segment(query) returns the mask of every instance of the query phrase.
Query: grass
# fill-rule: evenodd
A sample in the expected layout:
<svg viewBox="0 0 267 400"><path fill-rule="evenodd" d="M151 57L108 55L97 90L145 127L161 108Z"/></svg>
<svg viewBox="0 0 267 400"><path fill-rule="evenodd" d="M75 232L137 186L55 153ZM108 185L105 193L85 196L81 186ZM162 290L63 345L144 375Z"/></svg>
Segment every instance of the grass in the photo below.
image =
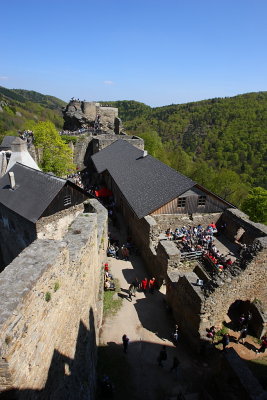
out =
<svg viewBox="0 0 267 400"><path fill-rule="evenodd" d="M49 302L51 300L51 296L52 297L50 292L46 292L45 294L45 298L46 302Z"/></svg>
<svg viewBox="0 0 267 400"><path fill-rule="evenodd" d="M104 317L104 318L108 316L115 315L119 310L121 308L123 299L117 296L117 293L121 292L120 291L120 283L118 279L114 279L114 281L116 289L115 291L104 291L103 311Z"/></svg>

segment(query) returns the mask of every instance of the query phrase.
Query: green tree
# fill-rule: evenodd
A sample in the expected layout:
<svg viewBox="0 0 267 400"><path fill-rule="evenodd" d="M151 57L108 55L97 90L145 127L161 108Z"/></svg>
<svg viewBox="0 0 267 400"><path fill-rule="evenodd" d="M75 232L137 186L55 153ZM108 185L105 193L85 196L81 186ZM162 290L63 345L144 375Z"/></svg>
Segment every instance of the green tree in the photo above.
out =
<svg viewBox="0 0 267 400"><path fill-rule="evenodd" d="M72 160L72 152L69 146L63 142L53 123L48 121L49 122L39 122L33 127L35 139L35 146L42 151L42 155L41 168L46 172L52 172L56 175L60 176L64 176L74 171L75 167Z"/></svg>
<svg viewBox="0 0 267 400"><path fill-rule="evenodd" d="M249 215L250 219L254 221L255 222L260 222L266 224L267 224L267 192L264 188L258 187L254 187L249 193L249 194L242 204L241 208L245 213Z"/></svg>

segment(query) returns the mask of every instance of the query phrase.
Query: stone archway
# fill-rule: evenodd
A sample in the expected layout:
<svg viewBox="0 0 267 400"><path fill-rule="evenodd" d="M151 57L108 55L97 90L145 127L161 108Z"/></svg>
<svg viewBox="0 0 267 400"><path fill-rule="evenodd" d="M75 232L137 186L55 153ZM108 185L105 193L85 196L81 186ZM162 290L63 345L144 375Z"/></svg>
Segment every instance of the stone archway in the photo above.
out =
<svg viewBox="0 0 267 400"><path fill-rule="evenodd" d="M253 336L260 338L265 332L267 326L267 322L263 311L261 308L261 303L256 301L251 303L249 300L242 300L238 299L231 304L228 310L227 316L230 318L229 327L234 330L239 330L240 326L239 320L242 314L247 318L248 314L251 313L251 320L245 320L245 324L248 324L249 333Z"/></svg>

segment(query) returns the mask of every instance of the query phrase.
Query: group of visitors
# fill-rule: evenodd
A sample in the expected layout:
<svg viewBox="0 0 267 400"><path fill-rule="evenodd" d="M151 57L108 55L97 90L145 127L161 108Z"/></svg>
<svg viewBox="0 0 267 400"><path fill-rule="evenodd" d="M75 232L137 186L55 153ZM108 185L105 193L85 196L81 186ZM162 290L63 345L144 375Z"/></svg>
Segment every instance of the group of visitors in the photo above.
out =
<svg viewBox="0 0 267 400"><path fill-rule="evenodd" d="M90 185L90 179L89 172L86 170L82 171L79 171L75 173L71 174L67 176L67 179L75 184L86 191L89 191Z"/></svg>
<svg viewBox="0 0 267 400"><path fill-rule="evenodd" d="M22 131L18 131L18 134L21 139L27 142L27 147L29 148L32 144L34 141L34 135L33 131L29 130L26 130Z"/></svg>
<svg viewBox="0 0 267 400"><path fill-rule="evenodd" d="M236 343L245 344L245 340L248 334L249 327L251 323L252 319L252 314L249 310L247 313L242 313L239 318L236 324L236 328L239 332L239 336L235 339L233 339ZM206 329L207 333L207 337L210 338L212 343L216 345L221 343L223 346L223 350L225 350L229 344L230 342L230 337L228 333L226 332L225 331L221 338L218 342L214 343L214 340L216 336L216 327L214 326L209 327L211 328ZM261 337L261 344L260 348L255 350L257 354L258 353L264 353L267 347L267 334L266 334Z"/></svg>
<svg viewBox="0 0 267 400"><path fill-rule="evenodd" d="M82 179L81 172L76 172L78 173L71 174L67 176L67 179L74 183L81 188L84 189L84 185L82 181Z"/></svg>
<svg viewBox="0 0 267 400"><path fill-rule="evenodd" d="M104 290L110 290L114 291L116 289L114 280L112 275L109 270L109 266L108 263L105 263L104 266Z"/></svg>
<svg viewBox="0 0 267 400"><path fill-rule="evenodd" d="M132 301L132 297L136 297L136 293L137 291L141 291L146 294L148 292L152 294L153 294L156 287L156 279L153 277L149 279L145 277L140 282L137 277L132 281L132 282L129 287L128 292L128 300L131 301Z"/></svg>
<svg viewBox="0 0 267 400"><path fill-rule="evenodd" d="M217 267L218 271L221 271L228 266L232 265L233 263L232 259L226 255L222 254L216 247L214 240L214 235L218 232L217 229L216 224L213 222L204 229L202 225L194 226L184 226L181 228L177 228L173 231L169 227L165 233L169 240L175 240L179 249L182 253L201 252L204 259L207 259Z"/></svg>
<svg viewBox="0 0 267 400"><path fill-rule="evenodd" d="M177 240L189 242L193 245L195 245L199 242L200 244L204 246L209 243L212 239L213 235L217 233L217 229L216 225L214 222L210 223L205 230L201 224L197 226L187 226L189 227L184 226L180 228L176 228L173 232L170 227L165 232L168 239L171 240Z"/></svg>

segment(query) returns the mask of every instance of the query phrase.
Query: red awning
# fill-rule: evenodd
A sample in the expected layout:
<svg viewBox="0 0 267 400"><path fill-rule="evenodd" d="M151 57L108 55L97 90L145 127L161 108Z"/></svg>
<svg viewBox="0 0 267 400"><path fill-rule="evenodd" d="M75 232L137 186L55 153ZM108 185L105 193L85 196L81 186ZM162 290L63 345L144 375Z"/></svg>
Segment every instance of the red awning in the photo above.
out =
<svg viewBox="0 0 267 400"><path fill-rule="evenodd" d="M111 192L108 188L103 187L105 188L98 189L100 190L95 190L95 196L98 197L108 197L113 196L112 190Z"/></svg>

